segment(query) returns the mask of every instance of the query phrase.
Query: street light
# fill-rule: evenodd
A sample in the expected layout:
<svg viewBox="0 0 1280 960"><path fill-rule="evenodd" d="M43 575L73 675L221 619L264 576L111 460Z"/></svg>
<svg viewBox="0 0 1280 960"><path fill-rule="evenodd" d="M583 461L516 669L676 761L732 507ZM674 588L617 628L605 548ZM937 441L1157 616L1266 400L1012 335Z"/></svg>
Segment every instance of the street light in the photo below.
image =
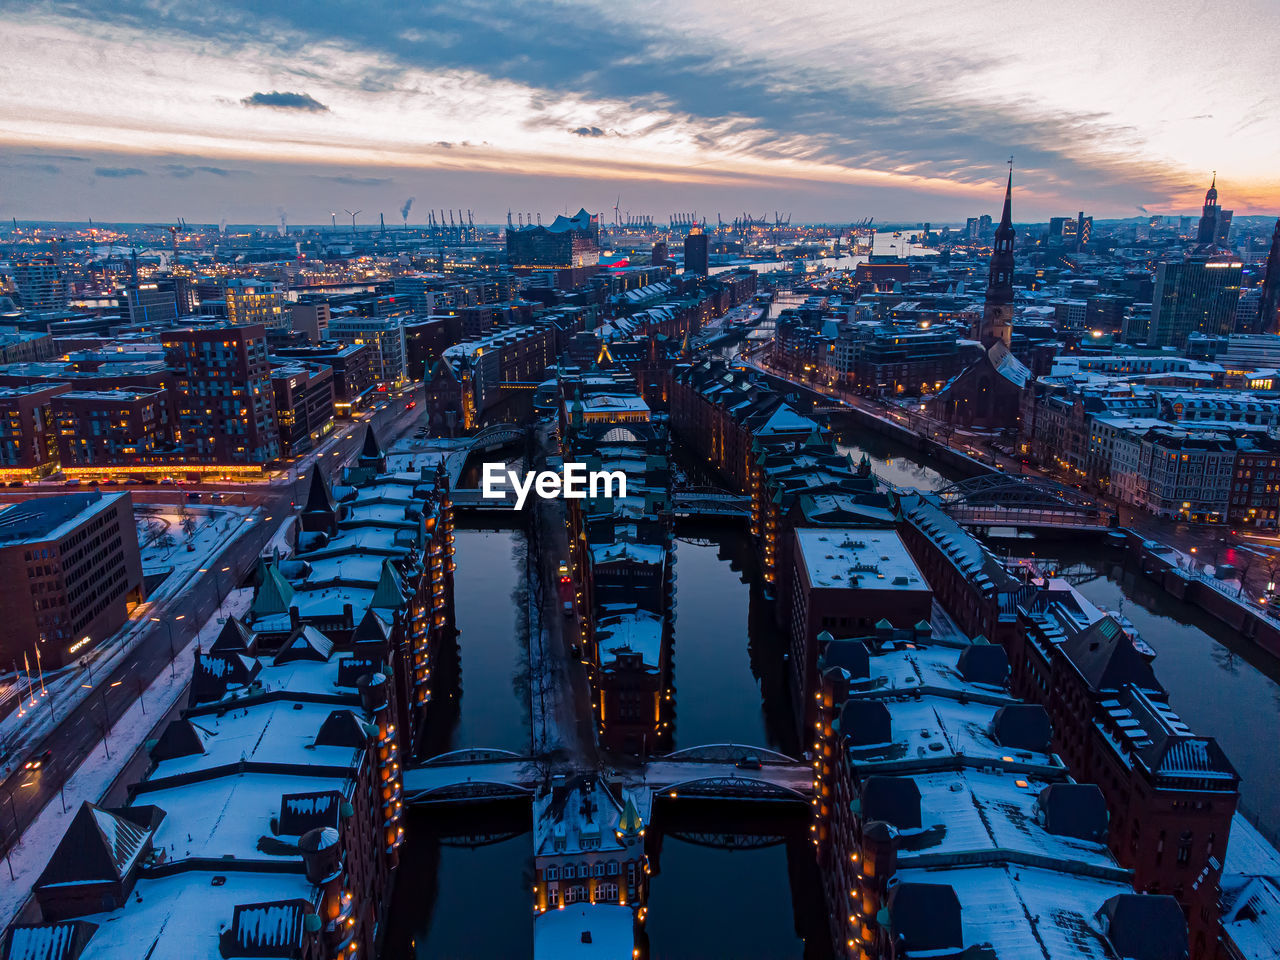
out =
<svg viewBox="0 0 1280 960"><path fill-rule="evenodd" d="M148 618L153 622L165 624L167 630L171 656L170 664L171 666L171 677L176 676L174 664L176 659L176 652L172 630L172 622L155 617ZM179 621L185 618L185 615L179 615L172 619Z"/></svg>

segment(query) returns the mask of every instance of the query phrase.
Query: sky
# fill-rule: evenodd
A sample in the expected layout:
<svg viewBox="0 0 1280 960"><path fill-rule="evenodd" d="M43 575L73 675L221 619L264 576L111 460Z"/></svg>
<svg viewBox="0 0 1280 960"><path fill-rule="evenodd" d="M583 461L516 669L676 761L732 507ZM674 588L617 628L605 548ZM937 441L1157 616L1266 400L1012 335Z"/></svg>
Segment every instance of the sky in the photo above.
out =
<svg viewBox="0 0 1280 960"><path fill-rule="evenodd" d="M701 217L791 214L794 222L953 221L998 210L1010 155L1015 167L1015 219L1030 221L1084 210L1100 218L1196 211L1215 169L1222 204L1240 215L1280 212L1280 23L1275 1L1103 0L883 4L857 0L457 0L448 1L106 0L78 4L6 0L0 4L0 218L43 219L316 224L358 209L360 223L397 223L410 196L409 222L421 223L428 208L472 209L477 222L500 222L510 209L549 216L584 207L603 216L695 212Z"/></svg>

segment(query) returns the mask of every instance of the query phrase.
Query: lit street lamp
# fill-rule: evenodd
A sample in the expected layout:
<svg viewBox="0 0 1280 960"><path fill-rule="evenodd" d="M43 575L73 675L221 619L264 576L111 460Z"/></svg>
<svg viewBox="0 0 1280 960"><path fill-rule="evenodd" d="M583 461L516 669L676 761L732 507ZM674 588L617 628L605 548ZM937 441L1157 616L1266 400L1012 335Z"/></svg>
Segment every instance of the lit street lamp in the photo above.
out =
<svg viewBox="0 0 1280 960"><path fill-rule="evenodd" d="M174 665L176 658L176 652L172 630L172 622L168 620L163 620L157 617L150 617L151 622L162 623L166 626L168 636L171 658L170 657L171 673L171 677L175 676L175 670ZM179 621L185 618L185 615L179 615L173 618L174 621Z"/></svg>

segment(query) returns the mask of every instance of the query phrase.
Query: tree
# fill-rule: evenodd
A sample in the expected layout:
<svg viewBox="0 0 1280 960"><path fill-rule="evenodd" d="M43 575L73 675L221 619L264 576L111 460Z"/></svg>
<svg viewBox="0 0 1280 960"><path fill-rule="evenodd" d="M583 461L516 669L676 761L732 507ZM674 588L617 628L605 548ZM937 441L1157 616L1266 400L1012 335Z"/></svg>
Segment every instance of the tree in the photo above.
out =
<svg viewBox="0 0 1280 960"><path fill-rule="evenodd" d="M181 522L181 527L185 536L189 538L194 534L197 524L193 516L185 512Z"/></svg>
<svg viewBox="0 0 1280 960"><path fill-rule="evenodd" d="M172 549L176 545L176 541L174 537L168 530L164 530L156 539L154 545L158 548L164 550Z"/></svg>

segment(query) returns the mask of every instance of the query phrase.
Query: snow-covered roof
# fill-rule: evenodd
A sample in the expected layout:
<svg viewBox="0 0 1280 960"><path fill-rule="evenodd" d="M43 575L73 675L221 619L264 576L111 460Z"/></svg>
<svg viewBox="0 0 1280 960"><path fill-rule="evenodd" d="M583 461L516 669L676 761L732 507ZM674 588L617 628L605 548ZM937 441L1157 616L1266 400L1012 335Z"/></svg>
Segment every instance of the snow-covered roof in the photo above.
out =
<svg viewBox="0 0 1280 960"><path fill-rule="evenodd" d="M300 873L258 873L226 871L222 885L210 885L208 874L181 873L162 878L138 880L130 900L120 909L81 918L99 925L80 960L119 960L144 957L150 960L222 960L219 934L231 924L238 906L297 900L314 903L315 887Z"/></svg>
<svg viewBox="0 0 1280 960"><path fill-rule="evenodd" d="M1047 960L1111 960L1115 955L1103 939L1095 915L1104 902L1115 895L1132 893L1132 887L1126 883L1021 866L958 867L942 871L923 868L901 870L894 876L899 884L948 884L954 889L959 905L964 948L989 944L995 957L1035 957Z"/></svg>
<svg viewBox="0 0 1280 960"><path fill-rule="evenodd" d="M928 591L929 587L897 533L886 529L823 527L796 529L798 549L808 581L813 588L911 591Z"/></svg>
<svg viewBox="0 0 1280 960"><path fill-rule="evenodd" d="M269 845L259 846L260 838L273 837L272 820L280 815L283 797L333 791L346 795L350 792L349 781L343 778L247 773L241 775L227 776L140 793L136 802L156 805L171 813L161 824L156 833L154 847L163 850L168 861L198 858L272 859L277 857L297 859L299 854L295 851ZM286 844L297 838L281 837Z"/></svg>
<svg viewBox="0 0 1280 960"><path fill-rule="evenodd" d="M534 960L631 960L635 947L633 914L630 907L614 904L572 904L561 910L550 910L539 915L534 922Z"/></svg>

